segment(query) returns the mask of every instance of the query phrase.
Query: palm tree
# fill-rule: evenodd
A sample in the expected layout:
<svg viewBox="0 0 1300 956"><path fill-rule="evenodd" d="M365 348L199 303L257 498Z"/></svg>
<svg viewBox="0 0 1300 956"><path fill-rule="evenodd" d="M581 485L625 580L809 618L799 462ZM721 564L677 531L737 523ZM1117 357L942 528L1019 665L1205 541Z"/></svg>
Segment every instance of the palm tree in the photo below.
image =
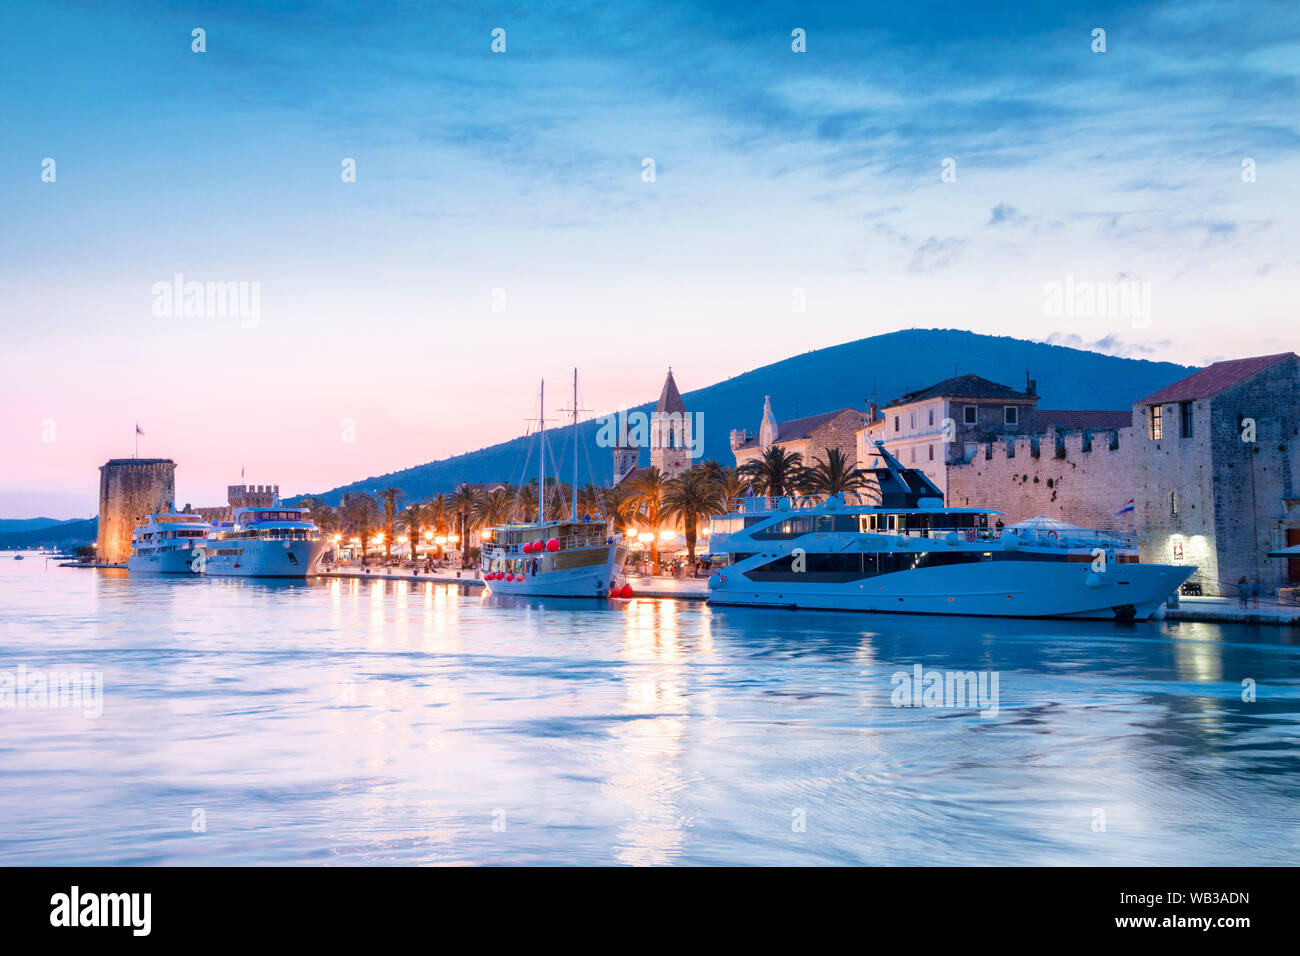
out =
<svg viewBox="0 0 1300 956"><path fill-rule="evenodd" d="M428 520L428 506L416 502L408 506L399 517L400 522L408 537L410 546L411 559L414 563L418 558L417 547L422 531Z"/></svg>
<svg viewBox="0 0 1300 956"><path fill-rule="evenodd" d="M825 448L826 458L814 457L814 467L805 469L800 482L804 490L814 493L833 495L855 491L861 488L865 482L866 476L862 469L850 467L848 458L840 448Z"/></svg>
<svg viewBox="0 0 1300 956"><path fill-rule="evenodd" d="M536 521L538 514L538 493L536 480L532 480L520 487L516 493L517 505L516 517L520 520L527 522Z"/></svg>
<svg viewBox="0 0 1300 956"><path fill-rule="evenodd" d="M718 483L702 466L689 470L667 483L662 499L662 513L665 518L681 520L687 545L689 563L695 564L695 549L700 519L725 512L725 503Z"/></svg>
<svg viewBox="0 0 1300 956"><path fill-rule="evenodd" d="M378 510L375 501L368 496L357 496L352 499L343 515L342 524L347 533L360 538L363 562L373 533Z"/></svg>
<svg viewBox="0 0 1300 956"><path fill-rule="evenodd" d="M399 509L399 502L405 503L401 490L394 487L387 487L377 493L377 498L383 502L384 516L384 524L386 532L384 544L386 561L391 559L391 547L394 534L394 529L396 514Z"/></svg>
<svg viewBox="0 0 1300 956"><path fill-rule="evenodd" d="M468 534L471 528L476 525L472 523L475 505L480 497L480 492L468 483L461 483L447 500L447 504L456 521L462 558L462 567L466 566L464 562L468 547Z"/></svg>
<svg viewBox="0 0 1300 956"><path fill-rule="evenodd" d="M750 481L743 475L739 474L737 468L724 468L723 473L715 480L725 504L734 499L742 497L746 494Z"/></svg>
<svg viewBox="0 0 1300 956"><path fill-rule="evenodd" d="M609 491L589 482L579 490L578 499L579 514L594 515L604 510Z"/></svg>
<svg viewBox="0 0 1300 956"><path fill-rule="evenodd" d="M699 463L696 467L703 471L706 477L712 480L718 480L729 470L726 466L714 459L708 459Z"/></svg>
<svg viewBox="0 0 1300 956"><path fill-rule="evenodd" d="M755 488L759 493L775 497L780 497L795 489L800 475L803 469L802 456L797 452L789 452L779 446L774 445L762 453L761 457L748 461L736 470L753 481Z"/></svg>
<svg viewBox="0 0 1300 956"><path fill-rule="evenodd" d="M652 572L658 572L658 530L662 518L663 500L667 483L657 466L651 465L630 481L628 506L636 516L636 520L644 520L648 525L650 530L655 536L650 543Z"/></svg>
<svg viewBox="0 0 1300 956"><path fill-rule="evenodd" d="M436 534L449 530L450 511L446 494L439 493L425 500L426 510L426 518Z"/></svg>
<svg viewBox="0 0 1300 956"><path fill-rule="evenodd" d="M512 517L514 508L514 490L508 487L500 487L480 496L475 503L473 516L479 526L490 527L509 523Z"/></svg>

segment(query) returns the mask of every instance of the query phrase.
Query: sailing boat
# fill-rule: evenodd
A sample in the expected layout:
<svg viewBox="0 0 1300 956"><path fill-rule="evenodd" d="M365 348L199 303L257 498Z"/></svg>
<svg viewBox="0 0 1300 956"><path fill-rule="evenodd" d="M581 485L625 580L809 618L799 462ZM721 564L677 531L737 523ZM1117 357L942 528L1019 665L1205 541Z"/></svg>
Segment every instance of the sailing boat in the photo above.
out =
<svg viewBox="0 0 1300 956"><path fill-rule="evenodd" d="M545 384L540 383L541 415L539 430L540 455L537 522L496 525L485 532L479 567L489 592L506 595L581 597L632 597L630 585L619 583L628 550L608 517L578 516L577 501L578 458L577 449L577 372L575 368L573 412L574 457L571 516L564 520L545 520L546 497Z"/></svg>

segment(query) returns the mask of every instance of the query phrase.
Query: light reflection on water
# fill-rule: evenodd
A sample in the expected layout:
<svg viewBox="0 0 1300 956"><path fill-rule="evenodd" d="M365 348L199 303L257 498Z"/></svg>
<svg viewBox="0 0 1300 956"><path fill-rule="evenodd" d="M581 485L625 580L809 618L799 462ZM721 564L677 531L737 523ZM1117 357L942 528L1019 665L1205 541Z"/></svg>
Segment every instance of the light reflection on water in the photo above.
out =
<svg viewBox="0 0 1300 956"><path fill-rule="evenodd" d="M26 667L99 670L104 674L104 716L88 720L77 710L0 709L0 864L957 863L1292 863L1300 850L1300 767L1296 731L1300 651L1295 630L1211 625L1116 625L751 611L642 599L617 604L499 598L427 583L337 580L314 583L142 577L57 568L0 557L0 673ZM918 663L927 669L1000 672L1000 713L989 720L968 709L894 709L890 675ZM1257 681L1258 701L1241 701L1242 679ZM190 829L196 808L205 816L206 833Z"/></svg>

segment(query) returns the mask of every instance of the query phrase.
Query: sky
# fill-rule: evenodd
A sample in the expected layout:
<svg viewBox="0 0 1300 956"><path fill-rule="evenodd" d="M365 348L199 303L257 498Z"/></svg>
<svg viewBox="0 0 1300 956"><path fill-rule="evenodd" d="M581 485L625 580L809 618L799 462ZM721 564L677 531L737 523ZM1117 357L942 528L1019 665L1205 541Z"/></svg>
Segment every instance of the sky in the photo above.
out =
<svg viewBox="0 0 1300 956"><path fill-rule="evenodd" d="M579 366L585 407L597 412L655 399L669 364L684 392L808 350L906 327L961 328L1188 364L1295 349L1300 287L1300 5L1292 3L633 3L10 3L0 6L0 383L0 517L87 517L97 508L98 464L133 453L137 422L140 454L177 460L177 503L222 504L228 483L278 483L285 494L324 488L486 446L522 433L540 377L561 383ZM191 314L166 291L185 283L244 283L246 309L223 315L201 285ZM1091 305L1118 288L1134 292L1118 316ZM1050 290L1070 289L1072 308L1053 307Z"/></svg>

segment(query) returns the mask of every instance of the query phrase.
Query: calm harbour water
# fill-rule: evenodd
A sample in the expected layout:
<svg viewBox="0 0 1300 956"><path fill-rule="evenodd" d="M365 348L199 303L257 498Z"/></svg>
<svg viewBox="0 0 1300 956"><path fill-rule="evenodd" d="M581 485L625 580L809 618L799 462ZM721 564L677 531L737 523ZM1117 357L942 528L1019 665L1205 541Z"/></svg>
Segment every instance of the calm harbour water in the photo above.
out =
<svg viewBox="0 0 1300 956"><path fill-rule="evenodd" d="M36 555L19 562L0 554L0 675L40 669L103 672L102 717L75 708L0 708L0 864L1250 864L1291 864L1300 859L1300 634L1290 628L1189 624L1116 625L718 609L672 601L591 602L499 599L432 584L152 578L57 567ZM928 670L997 671L1000 701L995 718L969 708L895 708L891 676L916 664ZM1244 678L1257 682L1257 701L1241 701Z"/></svg>

